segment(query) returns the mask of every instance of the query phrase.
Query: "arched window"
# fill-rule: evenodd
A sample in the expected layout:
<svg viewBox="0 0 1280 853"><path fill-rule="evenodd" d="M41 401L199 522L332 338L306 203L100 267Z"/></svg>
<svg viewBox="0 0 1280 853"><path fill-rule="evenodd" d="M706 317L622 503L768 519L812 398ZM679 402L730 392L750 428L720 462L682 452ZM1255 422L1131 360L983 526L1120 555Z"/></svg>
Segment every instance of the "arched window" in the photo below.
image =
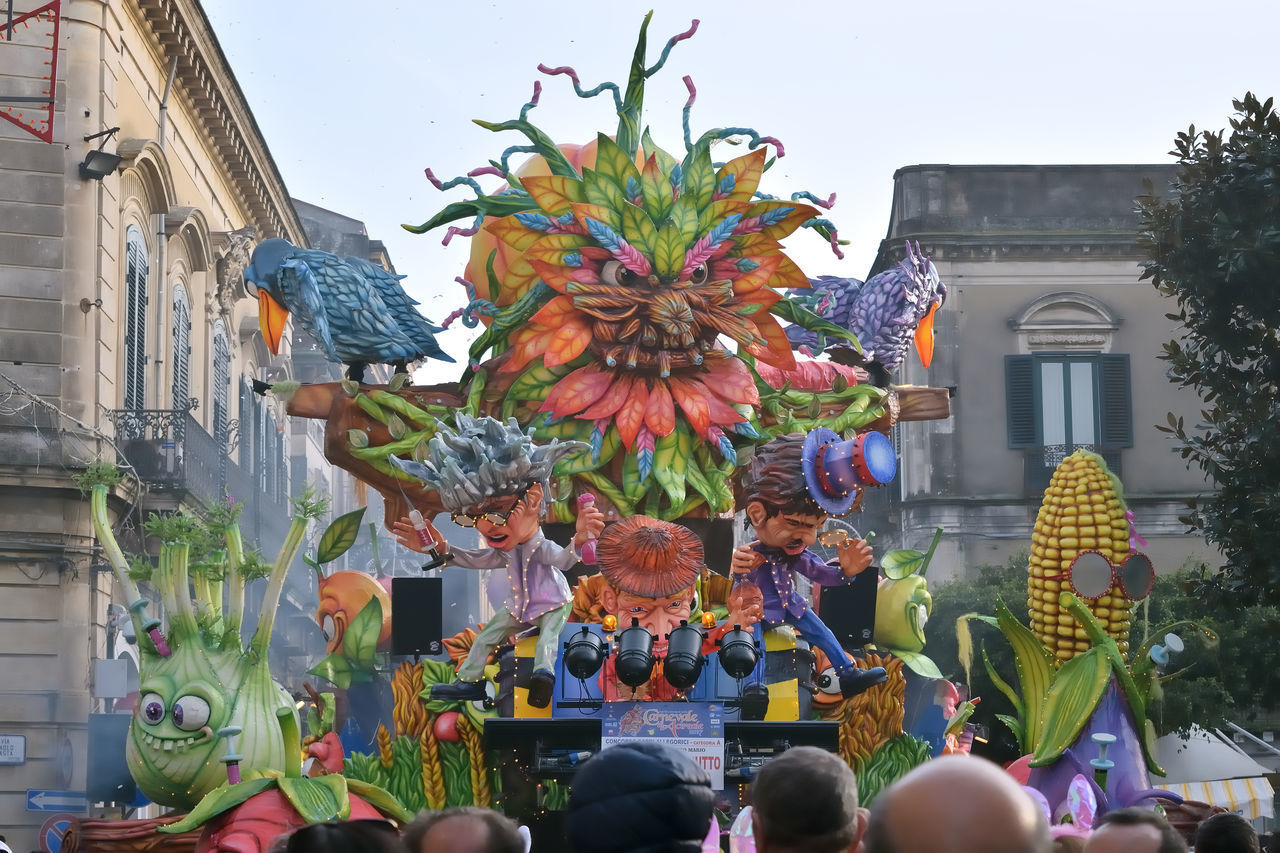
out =
<svg viewBox="0 0 1280 853"><path fill-rule="evenodd" d="M175 410L183 411L190 407L190 381L189 368L191 349L191 314L188 298L184 286L180 283L174 286L173 302L172 405Z"/></svg>
<svg viewBox="0 0 1280 853"><path fill-rule="evenodd" d="M214 438L224 445L228 437L229 423L230 365L231 358L229 340L222 320L217 320L214 325L213 338L213 363L212 367L213 385L212 391L213 401L213 418Z"/></svg>
<svg viewBox="0 0 1280 853"><path fill-rule="evenodd" d="M147 277L148 273L146 244L141 229L131 224L126 231L125 262L125 280L123 404L125 409L143 409L146 405L146 368L147 358L146 339Z"/></svg>

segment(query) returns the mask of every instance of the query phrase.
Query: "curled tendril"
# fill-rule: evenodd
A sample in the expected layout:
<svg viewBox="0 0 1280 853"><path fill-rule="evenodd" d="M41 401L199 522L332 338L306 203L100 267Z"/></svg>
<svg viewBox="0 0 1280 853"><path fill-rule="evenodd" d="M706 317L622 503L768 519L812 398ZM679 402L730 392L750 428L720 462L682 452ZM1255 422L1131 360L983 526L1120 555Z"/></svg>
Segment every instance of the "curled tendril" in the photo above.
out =
<svg viewBox="0 0 1280 853"><path fill-rule="evenodd" d="M472 188L476 192L477 196L483 195L483 191L477 181L469 175L459 176L442 183L434 174L431 168L427 167L424 171L427 178L438 190L445 191L460 185L466 185Z"/></svg>
<svg viewBox="0 0 1280 853"><path fill-rule="evenodd" d="M522 108L520 114L520 120L523 121L527 120L527 115L529 111L538 105L542 91L542 87L540 81L534 81L533 94L531 98Z"/></svg>
<svg viewBox="0 0 1280 853"><path fill-rule="evenodd" d="M539 64L538 69L541 73L551 76L561 75L568 76L572 82L577 97L586 99L596 97L606 90L610 92L614 101L616 110L621 111L623 107L623 102L621 92L617 84L607 81L589 90L583 89L576 71L572 66L560 66L552 68L544 64Z"/></svg>
<svg viewBox="0 0 1280 853"><path fill-rule="evenodd" d="M696 100L697 94L696 88L691 77L687 75L682 78L690 95L684 105L682 111L682 120L684 143L687 151L692 149L690 122L691 108Z"/></svg>
<svg viewBox="0 0 1280 853"><path fill-rule="evenodd" d="M652 76L660 70L665 64L673 47L679 42L690 38L696 33L700 23L700 19L692 19L690 28L689 29L670 38L663 49L657 62L645 70L644 75L646 79Z"/></svg>
<svg viewBox="0 0 1280 853"><path fill-rule="evenodd" d="M479 324L481 316L492 317L497 313L497 307L491 300L479 298L473 283L461 277L455 277L456 282L463 285L466 290L469 301L464 307L451 312L442 324L442 328L447 329L453 321L460 318L465 328L474 328Z"/></svg>
<svg viewBox="0 0 1280 853"><path fill-rule="evenodd" d="M442 245L448 246L454 236L471 237L478 233L484 219L484 213L479 213L470 227L464 229L453 226L448 227L445 236L442 241Z"/></svg>
<svg viewBox="0 0 1280 853"><path fill-rule="evenodd" d="M835 193L830 194L826 200L822 200L811 193L807 191L799 191L791 194L791 200L796 200L805 199L811 202L816 206L829 211L835 203L837 197Z"/></svg>
<svg viewBox="0 0 1280 853"><path fill-rule="evenodd" d="M504 150L501 155L499 161L491 161L494 169L505 178L509 178L510 172L509 160L514 154L523 153L537 153L536 147L529 145L513 145Z"/></svg>
<svg viewBox="0 0 1280 853"><path fill-rule="evenodd" d="M803 223L801 227L810 228L817 230L821 229L826 231L829 243L837 259L843 260L845 256L843 252L839 247L838 234L837 230L834 224L827 219L815 217Z"/></svg>

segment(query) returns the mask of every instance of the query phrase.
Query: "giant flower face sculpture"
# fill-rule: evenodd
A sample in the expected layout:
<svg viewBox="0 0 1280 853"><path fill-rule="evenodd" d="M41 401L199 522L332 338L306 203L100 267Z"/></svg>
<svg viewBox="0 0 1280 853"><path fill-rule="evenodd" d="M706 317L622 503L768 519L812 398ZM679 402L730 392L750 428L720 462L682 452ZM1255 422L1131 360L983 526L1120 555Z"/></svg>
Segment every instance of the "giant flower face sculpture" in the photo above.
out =
<svg viewBox="0 0 1280 853"><path fill-rule="evenodd" d="M554 176L524 178L522 183L539 210L514 214L490 225L489 229L524 256L532 268L556 293L510 340L512 350L500 369L505 372L523 370L539 358L543 367L558 368L588 354L590 362L557 379L542 408L556 418L573 416L594 421L599 432L614 423L624 446L632 450L638 438L664 437L675 429L677 407L697 435L712 443L750 418L733 406L756 406L760 399L748 367L719 343L722 335L762 361L787 370L796 365L787 338L769 310L781 297L774 287L806 286L808 281L782 251L778 241L815 215L814 208L794 202L751 201L764 167L766 153L760 149L713 170L707 146L695 152L685 172L663 151L647 154L640 169L611 139L600 137L595 169L583 169L581 180Z"/></svg>
<svg viewBox="0 0 1280 853"><path fill-rule="evenodd" d="M808 420L845 418L840 429L857 429L881 416L870 394L844 386L811 393L772 391L755 373L757 362L788 371L797 365L779 319L858 344L852 333L816 316L780 291L810 286L805 274L783 253L780 240L805 226L838 245L834 226L800 198L825 208L832 204L803 191L779 201L757 191L769 163L766 144L783 156L781 143L743 127L713 129L696 138L688 130L693 84L684 114L684 153L678 158L657 147L641 127L645 82L663 66L675 44L693 35L698 25L669 39L656 63L646 64L647 17L644 21L625 87L607 81L585 91L573 68L539 66L544 74L569 76L580 98L611 94L618 130L584 146L559 146L527 118L540 99L541 84L515 120L476 123L493 131L519 131L530 144L511 146L488 165L443 183L427 173L441 190L466 183L477 198L452 203L411 232L420 233L472 216L471 228L449 227L448 235L476 236L466 282L470 303L458 313L465 323L488 325L470 349L470 367L463 377L468 409L518 419L540 438L587 441L593 454L558 465L557 476L576 476L624 516L641 511L662 518L679 518L704 503L711 514L730 510L738 449L765 439L760 432L805 430ZM719 165L712 160L713 143L745 136L750 153ZM500 193L484 193L474 178L482 174L500 175L506 183ZM517 171L509 163L516 152L538 155Z"/></svg>

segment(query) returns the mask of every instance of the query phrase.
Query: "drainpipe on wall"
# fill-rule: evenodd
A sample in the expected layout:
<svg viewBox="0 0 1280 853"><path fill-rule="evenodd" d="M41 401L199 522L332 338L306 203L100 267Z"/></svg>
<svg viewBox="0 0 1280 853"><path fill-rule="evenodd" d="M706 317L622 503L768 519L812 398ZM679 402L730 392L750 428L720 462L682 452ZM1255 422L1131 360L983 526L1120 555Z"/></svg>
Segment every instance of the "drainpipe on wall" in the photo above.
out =
<svg viewBox="0 0 1280 853"><path fill-rule="evenodd" d="M155 322L156 357L154 361L155 368L156 408L163 408L163 369L166 354L165 341L169 339L164 333L164 320L168 308L165 296L167 286L165 212L155 215L155 232L157 243L157 275L158 295ZM178 58L174 56L170 61L168 73L159 108L158 135L158 145L164 153L166 146L167 106L175 76ZM179 401L174 401L175 407Z"/></svg>

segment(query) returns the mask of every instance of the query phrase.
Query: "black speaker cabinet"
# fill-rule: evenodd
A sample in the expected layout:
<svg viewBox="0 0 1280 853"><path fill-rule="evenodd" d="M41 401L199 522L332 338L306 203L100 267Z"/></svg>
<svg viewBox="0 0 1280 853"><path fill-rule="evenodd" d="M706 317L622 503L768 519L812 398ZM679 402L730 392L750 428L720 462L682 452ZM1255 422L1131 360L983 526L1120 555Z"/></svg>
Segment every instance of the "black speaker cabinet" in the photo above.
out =
<svg viewBox="0 0 1280 853"><path fill-rule="evenodd" d="M819 615L844 648L850 650L860 648L872 640L876 611L876 598L878 579L877 567L871 566L858 575L850 585L823 587L820 596Z"/></svg>
<svg viewBox="0 0 1280 853"><path fill-rule="evenodd" d="M438 577L394 577L392 581L391 599L392 605L392 655L418 655L429 656L442 653L442 599L443 579Z"/></svg>
<svg viewBox="0 0 1280 853"><path fill-rule="evenodd" d="M125 753L131 714L90 714L88 729L88 760L86 784L86 799L92 803L100 802L125 804L133 802L137 797L136 786L128 770Z"/></svg>

